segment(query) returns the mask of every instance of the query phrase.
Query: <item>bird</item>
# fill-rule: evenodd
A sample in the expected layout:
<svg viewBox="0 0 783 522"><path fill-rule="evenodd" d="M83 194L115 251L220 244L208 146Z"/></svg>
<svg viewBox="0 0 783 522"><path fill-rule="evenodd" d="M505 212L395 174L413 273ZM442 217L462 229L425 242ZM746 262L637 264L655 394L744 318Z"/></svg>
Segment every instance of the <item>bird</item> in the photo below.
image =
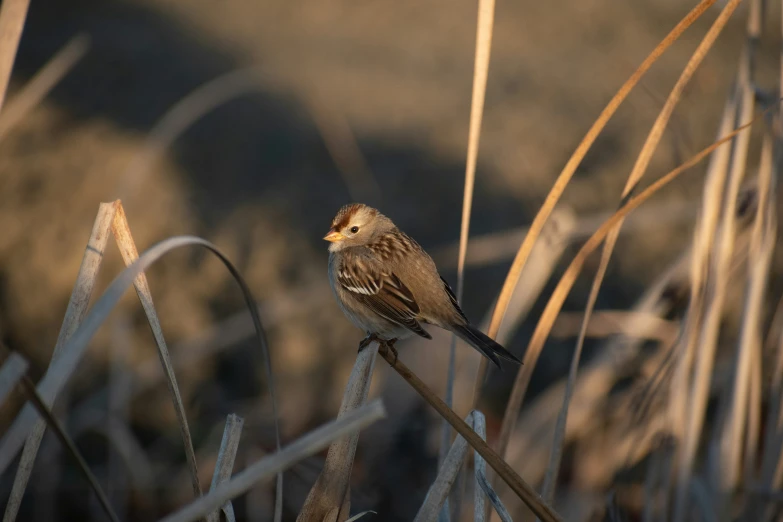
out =
<svg viewBox="0 0 783 522"><path fill-rule="evenodd" d="M398 340L417 335L427 339L433 338L422 325L433 325L452 332L465 341L501 369L500 358L521 365L520 360L498 343L472 325L460 307L455 294L445 279L441 277L433 260L416 241L401 230L387 217L374 208L360 203L353 203L342 206L331 222L331 227L323 239L329 242L328 278L337 303L350 321L367 335L358 346L360 351L374 341L391 349L396 354L394 343Z"/></svg>

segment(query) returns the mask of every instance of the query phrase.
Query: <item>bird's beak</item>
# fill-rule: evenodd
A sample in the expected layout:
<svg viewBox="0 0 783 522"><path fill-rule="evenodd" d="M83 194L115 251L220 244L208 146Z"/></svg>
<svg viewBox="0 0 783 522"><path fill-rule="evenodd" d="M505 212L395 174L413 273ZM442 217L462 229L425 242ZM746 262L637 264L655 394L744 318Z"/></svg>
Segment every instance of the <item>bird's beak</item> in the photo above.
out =
<svg viewBox="0 0 783 522"><path fill-rule="evenodd" d="M346 238L339 232L332 228L323 239L330 242L336 242L342 240Z"/></svg>

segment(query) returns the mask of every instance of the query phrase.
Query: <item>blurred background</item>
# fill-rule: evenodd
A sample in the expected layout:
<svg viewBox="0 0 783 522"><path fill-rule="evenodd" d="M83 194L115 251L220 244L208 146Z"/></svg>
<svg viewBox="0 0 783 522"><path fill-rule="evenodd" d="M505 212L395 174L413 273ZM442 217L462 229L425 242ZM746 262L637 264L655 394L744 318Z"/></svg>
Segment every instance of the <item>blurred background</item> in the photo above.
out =
<svg viewBox="0 0 783 522"><path fill-rule="evenodd" d="M284 443L335 417L361 334L349 324L333 301L326 278L327 245L321 240L339 206L357 199L377 207L434 255L444 277L455 286L476 27L476 1L216 0L32 0L12 79L8 100L59 50L80 33L89 36L90 49L44 101L0 141L0 332L8 345L31 359L35 379L45 373L99 203L121 198L139 251L175 234L199 235L219 245L245 276L259 302L272 349ZM469 244L463 310L479 324L489 313L527 225L571 152L615 91L695 2L668 0L498 1L470 236L495 240ZM56 406L88 461L128 520L153 520L191 500L192 493L178 428L149 329L137 298L130 291L91 344L90 352ZM275 449L271 410L261 354L250 338L252 328L238 289L222 265L199 251L186 249L167 256L147 273L174 360L205 484L209 482L226 415L234 412L246 420L235 471ZM373 389L386 400L391 415L362 434L352 479L352 513L372 508L378 521L412 520L436 472L439 422L430 409L384 364L377 365ZM662 57L614 117L580 167L565 194L562 209L592 231L616 205L635 156L677 76L718 11L715 6ZM630 222L619 243L596 309L628 309L690 243L703 181L701 165L651 200L645 218ZM741 6L689 85L643 182L647 184L712 142L743 44L746 8ZM53 437L47 433L18 520L83 520L100 516L88 490ZM188 126L172 143L148 157L151 132L167 126L167 113L190 94L211 83L227 100ZM400 343L400 358L440 393L444 389L449 337L438 333L433 341ZM550 339L533 378L526 404L567 372L575 328ZM323 463L323 454L285 473L285 520L294 520ZM765 40L756 65L759 87L777 90L778 41L776 5L765 19ZM481 401L494 438L515 372L491 371ZM242 520L271 520L273 484L261 484L233 505ZM506 346L520 357L552 286L551 280ZM582 496L601 498L613 473L594 480L567 468L560 480ZM595 255L566 302L565 314L582 310L598 259ZM460 343L457 398L472 392L472 381L463 375L477 364L479 356ZM100 293L123 266L111 239L97 288ZM127 387L127 410L110 412L109 399L118 379ZM556 278L586 237L583 232L552 263ZM126 438L111 442L106 424L115 415L127 420ZM775 257L769 299L779 296L782 264ZM588 362L603 339L588 341L585 358ZM6 496L15 474L8 470L0 482ZM3 408L6 427L21 402ZM520 472L536 484L542 471ZM728 344L738 324L727 321Z"/></svg>

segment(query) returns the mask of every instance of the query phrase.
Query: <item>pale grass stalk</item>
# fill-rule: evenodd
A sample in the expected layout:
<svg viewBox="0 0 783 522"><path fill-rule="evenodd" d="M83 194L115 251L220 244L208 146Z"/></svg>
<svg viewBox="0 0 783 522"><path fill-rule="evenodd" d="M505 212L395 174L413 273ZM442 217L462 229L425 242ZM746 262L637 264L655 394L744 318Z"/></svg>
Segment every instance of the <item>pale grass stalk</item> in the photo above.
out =
<svg viewBox="0 0 783 522"><path fill-rule="evenodd" d="M763 308L777 229L774 219L774 206L770 204L771 199L772 157L772 140L767 135L762 146L762 159L758 177L758 200L755 219L752 230L747 271L748 283L735 365L736 370L728 414L722 427L720 440L721 470L721 490L724 495L730 495L739 485L742 468L743 436L749 437L751 425L747 420L751 419L755 408L750 405L753 360L760 351L761 339L761 323L763 319Z"/></svg>
<svg viewBox="0 0 783 522"><path fill-rule="evenodd" d="M478 11L471 106L462 211L457 269L456 297L458 302L462 302L464 287L464 274L476 169L491 50L494 20L495 0L478 0ZM450 408L453 404L457 336L452 334L447 375L445 399ZM449 447L451 438L451 428L445 420L442 424L439 457L439 463L443 462ZM444 508L445 519L448 520L448 508Z"/></svg>
<svg viewBox="0 0 783 522"><path fill-rule="evenodd" d="M684 438L687 419L688 401L682 399L688 397L688 390L698 336L703 323L702 308L703 308L707 269L717 226L728 168L731 149L728 143L717 149L712 155L705 178L700 215L695 228L691 260L689 301L684 323L684 333L675 349L675 364L674 377L671 383L669 406L671 429L674 436L680 441ZM736 91L727 100L719 127L718 136L726 135L734 125L737 109L737 95ZM663 493L668 496L669 491Z"/></svg>
<svg viewBox="0 0 783 522"><path fill-rule="evenodd" d="M774 364L768 397L769 409L767 414L759 479L761 487L770 490L779 488L783 478L783 297L778 303L766 340L766 351L774 355ZM783 54L781 54L780 67L780 81L783 82ZM783 106L781 106L778 115L778 126L783 116ZM783 34L783 10L781 16L779 28ZM783 83L779 83L779 95L783 98ZM780 146L780 131L778 127L777 145ZM771 507L765 514L765 520L770 517Z"/></svg>
<svg viewBox="0 0 783 522"><path fill-rule="evenodd" d="M26 359L13 351L5 360L0 368L0 404L4 403L8 395L14 388L22 377L27 371L29 365Z"/></svg>
<svg viewBox="0 0 783 522"><path fill-rule="evenodd" d="M101 203L87 245L54 349L51 362L44 379L49 375L52 367L59 357L66 343L81 324L86 313L110 233L111 224L116 208L116 203ZM3 517L3 522L13 522L16 518L46 427L44 419L38 419L33 426L28 436L26 431L19 435L27 437L7 505ZM49 397L44 394L44 399L50 407L53 404L59 389ZM13 455L7 455L6 460L0 463L0 472L4 471ZM28 415L32 415L32 408L27 408ZM14 455L18 449L13 449Z"/></svg>
<svg viewBox="0 0 783 522"><path fill-rule="evenodd" d="M350 478L359 436L359 432L354 432L330 445L324 466L316 482L311 489L296 520L303 522L314 520L333 522L343 522L348 520L350 508ZM366 402L371 384L374 367L378 352L378 344L374 342L361 350L358 354L346 387L338 415L338 419L351 415Z"/></svg>
<svg viewBox="0 0 783 522"><path fill-rule="evenodd" d="M448 495L465 464L468 446L467 442L462 436L458 435L452 445L443 464L440 468L434 482L430 487L423 503L416 515L415 521L422 522L433 520L438 514L443 515L442 508L446 503ZM475 451L474 522L480 522L485 520L485 494L489 499L491 504L504 522L511 521L510 516L486 477L486 463L480 453ZM478 410L472 410L465 419L468 426L475 431L482 441L486 441L486 424L484 415Z"/></svg>
<svg viewBox="0 0 783 522"><path fill-rule="evenodd" d="M751 355L748 401L747 431L745 441L743 464L743 476L747 482L757 479L758 460L760 449L762 418L762 387L763 383L762 364L762 345L760 341Z"/></svg>
<svg viewBox="0 0 783 522"><path fill-rule="evenodd" d="M80 34L72 39L49 60L10 101L0 113L0 142L4 139L12 129L22 121L71 70L86 53L89 48L90 40L86 34Z"/></svg>
<svg viewBox="0 0 783 522"><path fill-rule="evenodd" d="M783 426L783 408L781 403L783 396L783 328L775 328L776 324L783 318L783 298L779 302L775 317L767 339L767 351L775 354L775 359L768 400L770 404L764 445L765 451L765 457L762 462L761 481L763 487L774 489L781 473L777 468L781 468L781 455L780 451L783 440L779 440L777 444L774 443L775 439L781 435L780 431Z"/></svg>
<svg viewBox="0 0 783 522"><path fill-rule="evenodd" d="M245 311L237 312L215 324L209 326L202 332L188 339L176 343L171 349L172 363L175 370L180 371L196 365L209 356L220 352L253 336L254 328L252 318L247 316ZM302 313L312 309L316 309L333 300L329 286L309 287L302 290L292 290L289 295L274 302L256 303L256 307L260 316L264 317L266 326L272 326L296 313ZM136 397L156 386L165 378L165 373L158 360L147 359L139 363L134 369L134 376L132 384L132 396ZM73 415L77 416L82 412L91 408L95 401L107 393L107 389L103 388L86 397L74 408Z"/></svg>
<svg viewBox="0 0 783 522"><path fill-rule="evenodd" d="M668 184L674 180L685 171L701 161L722 144L732 139L739 133L748 128L752 122L758 120L759 116L751 122L740 127L736 130L701 151L684 163L657 180L637 195L631 198L608 220L597 230L578 252L554 289L528 344L526 357L532 353L539 354L551 330L555 320L563 304L587 258L597 248L612 229L614 225ZM522 366L523 373L526 367Z"/></svg>
<svg viewBox="0 0 783 522"><path fill-rule="evenodd" d="M166 375L167 386L172 399L183 441L191 475L192 486L195 497L201 496L202 492L198 472L198 467L186 414L167 346L145 274L143 272L138 275L133 283L151 329L158 351L160 363ZM112 222L112 232L126 266L133 264L139 256L122 206L118 199Z"/></svg>
<svg viewBox="0 0 783 522"><path fill-rule="evenodd" d="M684 17L656 47L612 98L583 138L559 175L536 216L515 257L497 301L488 333L491 337L497 333L517 282L535 242L563 192L581 162L609 120L630 92L652 65L702 13L713 4L715 0L703 0ZM497 446L501 455L504 455L513 423L510 417L518 414L524 393L520 386L515 385L506 408L506 413ZM475 381L480 384L485 376L481 372ZM522 366L519 376L526 369ZM474 405L478 399L474 396Z"/></svg>
<svg viewBox="0 0 783 522"><path fill-rule="evenodd" d="M188 522L200 518L247 491L258 482L280 474L297 462L315 454L329 445L333 440L354 434L361 429L385 416L385 410L381 399L377 399L357 409L346 412L343 416L309 433L275 453L263 458L235 475L227 482L180 510L164 518L161 522ZM324 521L324 519L315 518L310 520Z"/></svg>
<svg viewBox="0 0 783 522"><path fill-rule="evenodd" d="M692 222L697 213L690 201L668 201L661 203L651 203L629 216L620 232L626 235L640 234L652 230L660 230L665 226L676 226ZM471 236L471 248L466 258L466 268L484 266L504 262L514 257L520 243L524 238L529 229L523 226L484 234ZM598 226L611 216L611 212L599 212L577 216L567 207L559 205L551 215L540 236L544 242L547 234L547 226L561 214L566 213L573 215L574 224L565 240L569 242L582 241L588 238ZM429 253L439 268L456 268L456 260L458 253L459 241L450 244L434 247Z"/></svg>
<svg viewBox="0 0 783 522"><path fill-rule="evenodd" d="M227 418L210 488L212 492L231 478L244 420L240 417L234 414L229 414ZM210 513L206 519L210 522L221 522L222 519L228 522L236 522L233 507L230 500L221 505L219 509Z"/></svg>
<svg viewBox="0 0 783 522"><path fill-rule="evenodd" d="M24 394L55 435L61 444L66 448L67 452L75 461L79 470L87 481L91 489L95 494L104 513L112 522L120 522L111 506L107 497L94 475L90 470L78 449L61 424L54 415L49 407L38 393L33 382L25 373L19 381L20 387ZM3 353L9 353L8 349L0 342L0 348ZM14 351L8 355L20 357Z"/></svg>
<svg viewBox="0 0 783 522"><path fill-rule="evenodd" d="M111 327L110 366L108 392L108 419L106 425L106 432L109 440L118 445L122 438L128 422L130 413L130 401L132 390L132 377L128 371L128 357L132 350L131 341L131 324L127 314L121 314L117 320L113 321ZM127 511L129 492L127 474L123 457L112 445L107 445L107 472L108 482L107 489L113 504L118 515L124 518ZM154 482L149 482L146 487L154 487Z"/></svg>
<svg viewBox="0 0 783 522"><path fill-rule="evenodd" d="M660 341L665 344L672 344L679 334L680 326L677 322L662 318L656 315L642 312L619 310L600 310L594 312L585 332L586 337L597 338L603 338L618 334L627 337ZM551 337L556 338L567 338L579 335L584 314L578 312L570 313L562 312L555 321ZM644 329L639 329L639 324L647 325Z"/></svg>
<svg viewBox="0 0 783 522"><path fill-rule="evenodd" d="M419 510L414 518L414 522L429 522L438 518L443 519L444 515L448 518L447 498L465 461L468 445L465 439L458 435L455 439L445 457L440 464L436 478L431 485Z"/></svg>
<svg viewBox="0 0 783 522"><path fill-rule="evenodd" d="M40 382L37 389L43 400L49 405L76 369L85 352L89 341L128 288L142 272L167 252L183 246L197 245L207 248L219 258L230 272L239 285L253 317L258 339L264 353L269 353L260 319L257 314L251 292L241 276L226 257L214 245L203 239L191 236L179 236L162 241L145 252L131 265L125 269L117 276L71 336L63 344L59 357L54 358L49 370ZM5 469L21 447L26 436L36 423L38 416L30 405L26 405L0 440L0 470ZM274 412L277 419L275 399L272 391ZM270 389L273 389L273 381L270 381Z"/></svg>
<svg viewBox="0 0 783 522"><path fill-rule="evenodd" d="M497 493L492 487L486 475L486 462L478 451L474 451L474 473L476 482L474 494L474 522L484 522L486 513L484 504L484 495L488 498L492 507L503 522L511 522L511 517ZM473 429L482 440L486 441L486 420L483 414L478 410L473 410Z"/></svg>
<svg viewBox="0 0 783 522"><path fill-rule="evenodd" d="M579 226L577 217L569 207L560 207L554 211L541 233L540 240L536 242L509 302L503 322L495 337L502 346L508 344L513 336L527 316L530 310L539 297L566 250L570 245L569 239L573 234L574 229ZM481 322L481 328L486 328L491 320L492 308ZM482 366L487 364L487 359L481 357ZM481 369L479 374L485 374L485 369ZM480 391L476 390L473 394L477 395Z"/></svg>
<svg viewBox="0 0 783 522"><path fill-rule="evenodd" d="M653 125L632 169L622 193L621 201L626 200L638 185L647 169L671 116L686 86L723 29L741 0L730 0L726 5L689 60L674 86ZM600 262L590 290L583 320L570 368L562 409L557 422L550 458L550 463L543 485L543 497L551 502L554 494L563 451L565 425L586 335L588 324L611 258L623 222L621 219L609 233L603 248ZM509 420L513 422L517 419L513 417Z"/></svg>
<svg viewBox="0 0 783 522"><path fill-rule="evenodd" d="M567 426L566 441L578 440L588 435L604 408L613 386L624 374L625 368L640 356L643 339L621 336L610 340L581 372L576 384L575 395L579 400L574 402ZM548 462L547 450L561 404L565 386L565 379L550 385L525 408L510 440L507 457L510 465L535 482L544 476ZM635 331L642 338L650 336L656 327L657 321L649 322L648 317L663 317L671 314L673 304L670 297L673 290L687 285L687 273L690 255L686 251L664 271L647 289L634 306L628 329ZM629 460L615 448L610 455L602 459L602 465L610 475L616 471L612 457L624 467Z"/></svg>
<svg viewBox="0 0 783 522"><path fill-rule="evenodd" d="M435 409L440 416L447 420L451 425L486 461L493 468L497 474L531 510L535 514L546 522L557 522L563 520L548 504L544 502L533 488L527 483L495 452L488 445L473 429L449 407L406 366L383 344L378 351L389 365Z"/></svg>
<svg viewBox="0 0 783 522"><path fill-rule="evenodd" d="M677 485L674 507L673 522L683 522L687 514L693 466L702 430L707 402L726 290L728 272L734 244L738 194L745 172L750 133L749 129L743 129L735 139L727 186L723 200L723 210L710 268L711 280L706 294L704 322L700 331L692 384L690 389L685 434L678 460ZM751 120L753 114L754 96L750 82L750 58L747 52L741 55L738 78L739 96L739 118L742 123Z"/></svg>
<svg viewBox="0 0 783 522"><path fill-rule="evenodd" d="M0 5L0 112L2 110L18 47L28 11L30 0L4 0Z"/></svg>

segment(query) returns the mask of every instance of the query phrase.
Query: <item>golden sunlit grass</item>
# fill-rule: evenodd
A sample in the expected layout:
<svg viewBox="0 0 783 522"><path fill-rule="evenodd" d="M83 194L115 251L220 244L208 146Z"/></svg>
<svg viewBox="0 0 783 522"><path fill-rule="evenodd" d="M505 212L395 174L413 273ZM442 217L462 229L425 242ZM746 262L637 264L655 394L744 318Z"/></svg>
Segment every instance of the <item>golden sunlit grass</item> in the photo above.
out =
<svg viewBox="0 0 783 522"><path fill-rule="evenodd" d="M368 399L378 353L443 419L438 472L415 520L486 520L488 511L503 521L530 515L547 522L564 520L567 506L556 494L567 444L582 442L572 461L573 474L612 493L612 501L596 507L610 520L624 520L619 505L632 509L645 521L713 519L730 512L732 520L757 521L776 520L780 512L773 501L783 483L783 311L773 315L766 307L771 266L776 244L776 148L779 144L778 102L759 112L753 66L755 50L761 39L762 1L750 1L746 49L741 55L735 86L727 102L715 142L642 190L637 190L684 89L741 2L728 0L681 73L650 131L619 198L618 210L598 221L579 218L556 205L591 146L625 98L665 50L715 2L703 0L656 47L611 100L567 162L520 244L489 321L489 336L504 338L513 332L500 329L507 314L513 331L532 306L570 243L589 235L556 283L531 336L509 398L497 441L487 441L483 414L475 408L487 371L483 358L473 385L473 406L464 421L453 405L456 357L453 340L447 369L445 401L384 346L373 344L358 354L336 419L281 448L278 407L272 361L257 306L242 276L218 248L200 237L174 236L138 254L120 199L100 206L48 370L34 389L29 381L27 360L12 351L0 369L0 402L18 385L28 401L0 440L0 472L8 469L21 450L21 457L3 520L12 522L17 516L46 427L52 428L77 462L108 517L117 521L110 499L51 410L56 397L79 368L89 341L131 284L135 288L153 335L178 423L194 500L163 520L170 522L235 520L232 501L262 481L277 477L272 520L283 517L283 470L328 447L325 462L296 519L338 522L373 516L368 511L351 517L351 481L361 429L386 415L382 402ZM241 289L264 362L275 427L276 450L234 473L244 420L233 414L227 419L208 493L202 493L198 460L169 350L144 271L168 252L186 246L201 246L218 256ZM691 168L709 158L692 245L646 291L633 309L592 312L625 218ZM156 125L138 159L130 166L121 193L133 192L154 159L203 114L260 85L258 73L248 68L220 77L183 98ZM470 219L494 21L494 0L479 1L475 61L459 245L457 249L458 299L463 293ZM329 151L346 179L361 180L359 193L378 196L378 187L345 120L334 120L319 100L311 106ZM77 40L67 46L31 84L27 94L0 114L0 139L85 52L86 42ZM522 408L532 376L550 336L577 338L569 375ZM28 2L6 0L0 12L0 110ZM717 354L731 281L740 281L745 291L739 319L740 333L728 364L720 365ZM583 316L560 311L591 255L604 245ZM89 305L110 236L115 240L126 266L90 309ZM467 478L469 447L475 452L472 477L473 513L461 509L460 472ZM633 495L623 493L614 480L619 471L640 465L643 477ZM582 346L586 337L611 338L597 358L580 370ZM481 238L491 260L508 254L509 236ZM765 125L755 175L749 175L753 124ZM612 396L612 388L626 376L620 367L641 358L634 384ZM609 418L604 441L590 436L598 421ZM237 335L233 321L216 326L217 336ZM547 247L539 267L531 266L540 245ZM776 361L769 384L764 360ZM597 510L593 506L578 515L584 521ZM487 479L486 463L494 470L494 481ZM643 341L655 346L642 355ZM525 295L515 294L523 280Z"/></svg>

